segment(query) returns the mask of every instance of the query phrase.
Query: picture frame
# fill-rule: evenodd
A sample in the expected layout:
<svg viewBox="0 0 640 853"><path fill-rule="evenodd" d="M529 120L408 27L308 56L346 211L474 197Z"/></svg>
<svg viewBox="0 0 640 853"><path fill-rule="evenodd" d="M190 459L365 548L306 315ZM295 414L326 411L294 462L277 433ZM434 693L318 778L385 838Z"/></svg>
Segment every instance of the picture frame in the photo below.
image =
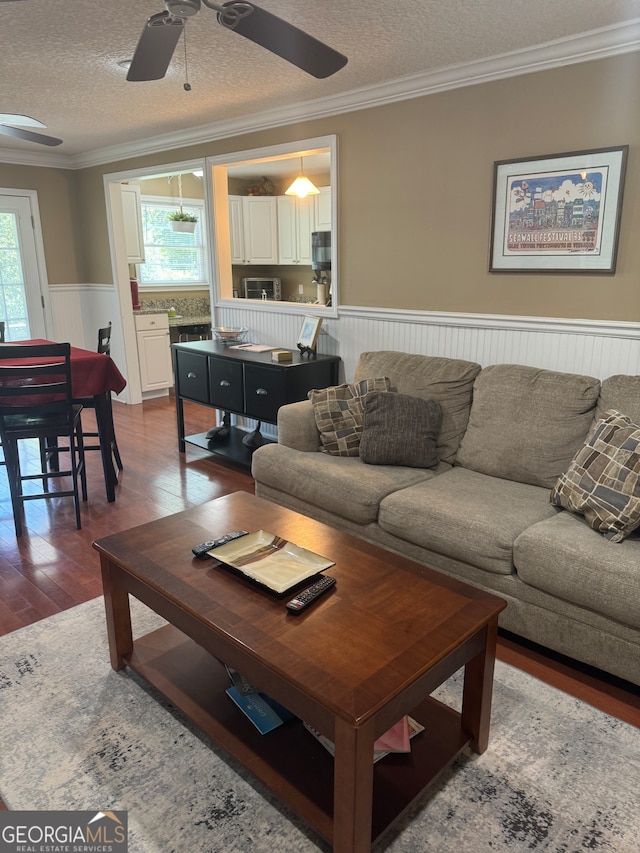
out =
<svg viewBox="0 0 640 853"><path fill-rule="evenodd" d="M297 342L297 346L302 352L307 351L315 351L317 340L322 322L322 317L305 316L299 334Z"/></svg>
<svg viewBox="0 0 640 853"><path fill-rule="evenodd" d="M528 273L587 273L610 274L615 273L625 174L629 145L494 162L489 272Z"/></svg>

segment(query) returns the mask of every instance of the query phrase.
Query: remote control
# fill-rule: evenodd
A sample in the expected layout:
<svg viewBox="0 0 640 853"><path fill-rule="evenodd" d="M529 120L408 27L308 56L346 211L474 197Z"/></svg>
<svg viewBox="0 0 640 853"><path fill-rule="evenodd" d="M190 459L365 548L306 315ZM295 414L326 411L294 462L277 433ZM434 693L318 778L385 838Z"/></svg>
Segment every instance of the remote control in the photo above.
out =
<svg viewBox="0 0 640 853"><path fill-rule="evenodd" d="M210 556L208 552L227 543L248 534L247 531L235 531L227 534L216 539L205 542L192 548L192 552L197 558L204 559Z"/></svg>
<svg viewBox="0 0 640 853"><path fill-rule="evenodd" d="M322 578L296 595L296 597L289 601L286 605L287 610L293 613L299 613L330 588L336 583L336 578L328 576L323 576Z"/></svg>

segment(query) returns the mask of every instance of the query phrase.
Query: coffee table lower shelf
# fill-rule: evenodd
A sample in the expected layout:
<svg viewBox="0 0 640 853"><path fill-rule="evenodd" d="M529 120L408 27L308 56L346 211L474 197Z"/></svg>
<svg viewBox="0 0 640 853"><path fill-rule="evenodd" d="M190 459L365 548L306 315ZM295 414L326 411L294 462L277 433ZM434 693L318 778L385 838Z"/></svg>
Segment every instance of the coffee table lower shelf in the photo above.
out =
<svg viewBox="0 0 640 853"><path fill-rule="evenodd" d="M333 758L296 719L262 736L225 694L230 679L220 662L172 625L167 625L135 641L133 652L127 659L128 665L189 717L197 726L243 765L330 844L333 834ZM375 765L374 776L372 842L398 819L418 796L460 753L471 739L462 729L460 713L428 697L410 714L425 726L425 731L413 738L411 754L389 755Z"/></svg>

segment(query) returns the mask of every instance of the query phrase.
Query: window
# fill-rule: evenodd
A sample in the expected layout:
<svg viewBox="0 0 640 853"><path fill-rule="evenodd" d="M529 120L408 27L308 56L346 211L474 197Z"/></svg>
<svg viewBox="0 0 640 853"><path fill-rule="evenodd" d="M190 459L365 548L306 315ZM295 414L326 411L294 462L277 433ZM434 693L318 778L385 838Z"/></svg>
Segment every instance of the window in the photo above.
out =
<svg viewBox="0 0 640 853"><path fill-rule="evenodd" d="M179 209L175 199L142 195L141 200L143 236L145 262L138 265L138 278L141 286L207 285L206 264L206 254L204 242L204 199L183 199L182 210L197 217L193 233L172 230L169 219L169 214Z"/></svg>
<svg viewBox="0 0 640 853"><path fill-rule="evenodd" d="M29 327L20 249L19 220L18 211L7 210L0 212L0 319L6 322L5 335L7 341L24 339L29 337Z"/></svg>

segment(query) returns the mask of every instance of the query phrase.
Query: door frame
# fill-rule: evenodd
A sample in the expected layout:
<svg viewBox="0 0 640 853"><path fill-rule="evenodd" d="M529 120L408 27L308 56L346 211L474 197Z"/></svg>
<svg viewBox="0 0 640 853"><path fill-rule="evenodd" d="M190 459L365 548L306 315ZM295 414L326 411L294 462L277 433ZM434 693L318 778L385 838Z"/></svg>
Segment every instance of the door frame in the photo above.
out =
<svg viewBox="0 0 640 853"><path fill-rule="evenodd" d="M29 202L31 215L33 243L34 247L39 290L41 298L42 312L44 327L44 337L48 338L52 333L53 325L51 304L44 246L38 200L38 195L36 190L9 188L0 187L0 197L10 197L27 198Z"/></svg>
<svg viewBox="0 0 640 853"><path fill-rule="evenodd" d="M121 200L121 184L126 181L200 169L204 169L204 158L187 161L103 174L112 275L119 304L128 384L122 396L127 395L127 402L134 404L143 402L142 395L136 332L129 281L129 266L127 258L124 218ZM213 295L210 283L209 288L211 303L213 310Z"/></svg>

